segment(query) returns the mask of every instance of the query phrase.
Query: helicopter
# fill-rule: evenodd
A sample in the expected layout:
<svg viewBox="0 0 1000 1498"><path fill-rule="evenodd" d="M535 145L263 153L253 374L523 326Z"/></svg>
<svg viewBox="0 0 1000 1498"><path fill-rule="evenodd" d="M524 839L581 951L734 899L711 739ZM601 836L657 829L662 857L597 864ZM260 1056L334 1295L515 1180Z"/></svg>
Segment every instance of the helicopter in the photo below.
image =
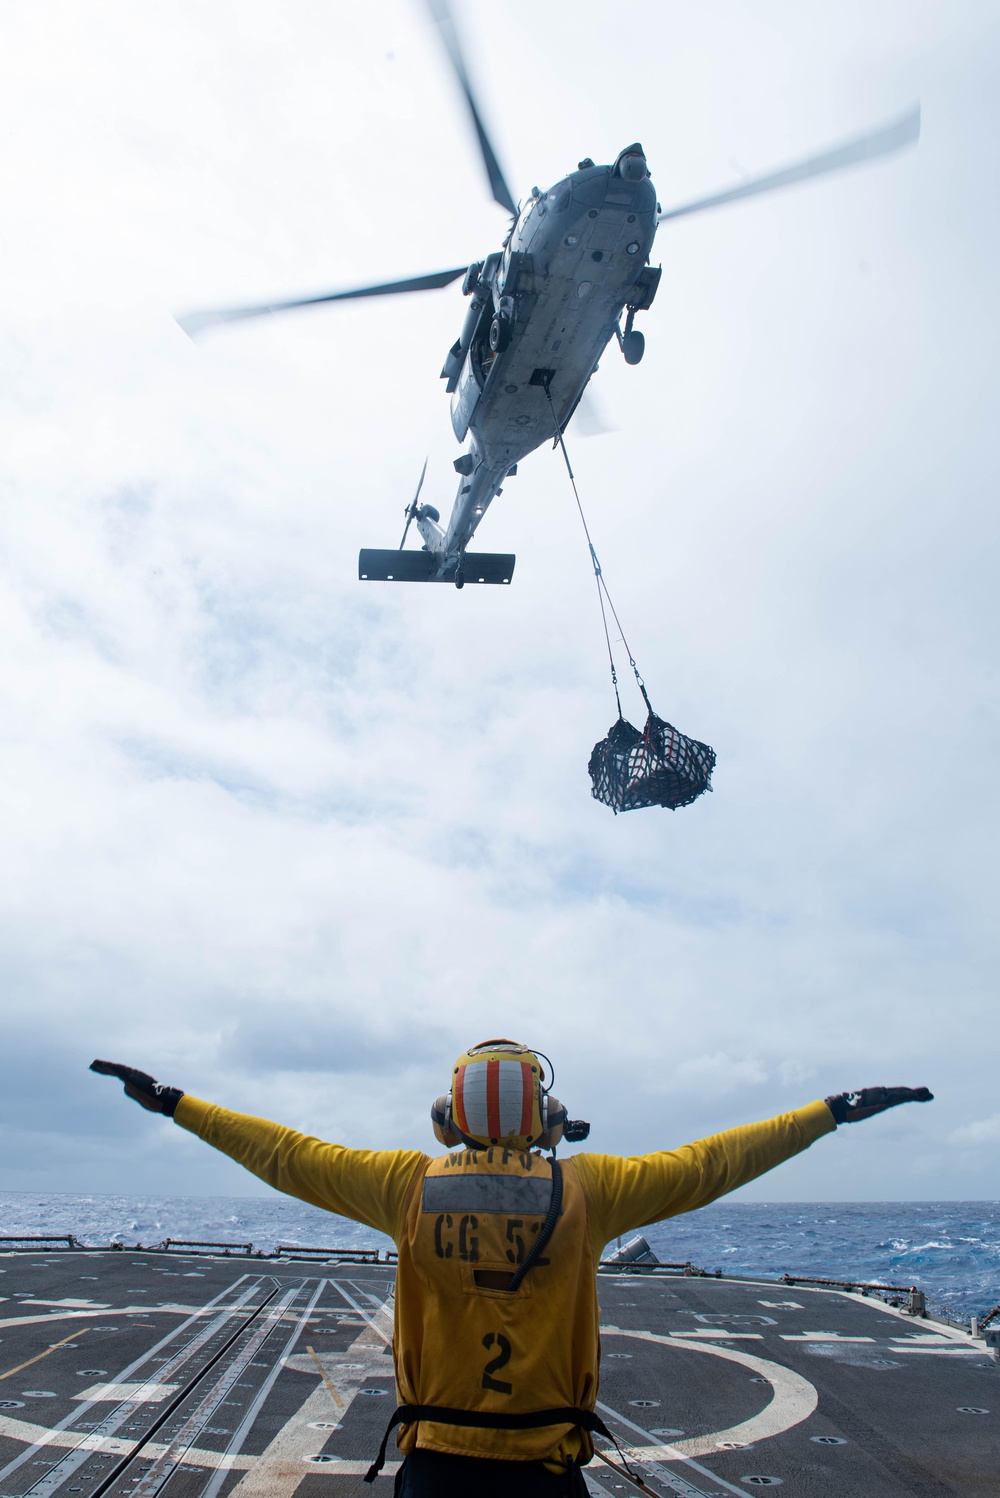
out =
<svg viewBox="0 0 1000 1498"><path fill-rule="evenodd" d="M512 581L514 555L467 550L492 501L529 453L565 431L606 348L614 339L628 366L641 363L646 342L634 319L651 308L663 271L649 262L657 228L666 222L885 156L919 139L919 105L897 119L808 158L703 197L665 209L659 204L644 150L637 141L624 147L610 165L597 165L589 158L545 192L534 186L525 201L516 204L483 121L447 0L426 0L469 112L494 201L512 216L500 248L470 265L387 283L264 304L194 312L176 319L190 336L214 325L338 301L442 289L461 279L468 305L459 336L446 354L441 374L450 397L454 437L467 448L454 462L460 485L446 526L434 506L419 501L427 464L407 510L399 549L362 548L358 558L361 580L503 584ZM414 521L423 543L419 550L405 548Z"/></svg>

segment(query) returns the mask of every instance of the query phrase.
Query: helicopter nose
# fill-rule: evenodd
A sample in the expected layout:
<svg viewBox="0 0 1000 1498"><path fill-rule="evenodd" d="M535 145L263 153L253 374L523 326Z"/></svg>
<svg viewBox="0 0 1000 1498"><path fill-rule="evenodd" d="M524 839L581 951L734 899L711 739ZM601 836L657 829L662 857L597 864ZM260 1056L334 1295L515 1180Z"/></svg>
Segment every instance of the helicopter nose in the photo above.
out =
<svg viewBox="0 0 1000 1498"><path fill-rule="evenodd" d="M625 180L635 182L643 179L649 174L644 151L640 143L636 142L626 148L619 154L614 167L614 173Z"/></svg>

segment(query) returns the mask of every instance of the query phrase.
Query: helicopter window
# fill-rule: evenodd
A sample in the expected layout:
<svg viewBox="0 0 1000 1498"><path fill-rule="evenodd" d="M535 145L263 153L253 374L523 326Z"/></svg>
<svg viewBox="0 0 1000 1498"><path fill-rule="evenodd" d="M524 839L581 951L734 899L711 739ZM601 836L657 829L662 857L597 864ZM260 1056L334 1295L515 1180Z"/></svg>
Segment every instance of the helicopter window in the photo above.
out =
<svg viewBox="0 0 1000 1498"><path fill-rule="evenodd" d="M553 211L560 213L565 211L569 208L571 201L571 190L567 188L558 194L554 193L549 194L549 201L552 203Z"/></svg>
<svg viewBox="0 0 1000 1498"><path fill-rule="evenodd" d="M473 374L478 385L482 388L496 358L496 354L489 347L488 334L490 319L484 317L479 335L475 339L472 346L470 362Z"/></svg>

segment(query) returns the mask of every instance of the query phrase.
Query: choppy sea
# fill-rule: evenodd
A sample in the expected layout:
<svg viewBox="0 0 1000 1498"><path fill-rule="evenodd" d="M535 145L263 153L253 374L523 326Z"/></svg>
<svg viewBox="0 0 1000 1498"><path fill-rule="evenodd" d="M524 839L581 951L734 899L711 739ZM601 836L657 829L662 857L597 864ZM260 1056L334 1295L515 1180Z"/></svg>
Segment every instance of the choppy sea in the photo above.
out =
<svg viewBox="0 0 1000 1498"><path fill-rule="evenodd" d="M766 1203L722 1202L643 1230L658 1258L741 1275L777 1278L784 1273L922 1287L929 1298L960 1316L984 1313L1000 1303L1000 1202ZM268 1252L280 1244L329 1247L391 1247L389 1240L371 1230L289 1198L143 1197L14 1192L0 1194L0 1235L72 1234L87 1246L115 1242L153 1247L166 1238L250 1243Z"/></svg>

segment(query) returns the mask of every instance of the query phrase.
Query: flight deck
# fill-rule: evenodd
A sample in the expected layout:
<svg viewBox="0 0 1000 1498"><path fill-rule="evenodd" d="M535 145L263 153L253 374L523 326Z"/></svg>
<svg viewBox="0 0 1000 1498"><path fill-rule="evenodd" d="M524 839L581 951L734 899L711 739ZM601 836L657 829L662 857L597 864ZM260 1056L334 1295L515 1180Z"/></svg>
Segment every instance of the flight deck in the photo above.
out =
<svg viewBox="0 0 1000 1498"><path fill-rule="evenodd" d="M151 1498L166 1488L166 1498L346 1498L389 1492L400 1461L392 1440L383 1474L371 1487L362 1482L396 1402L391 1354L394 1266L374 1254L303 1258L172 1246L162 1250L29 1249L0 1255L0 1498ZM639 1266L599 1275L603 1352L599 1411L650 1492L689 1498L726 1498L780 1486L789 1494L866 1498L996 1497L1000 1490L1000 1368L981 1339L868 1295L792 1284L719 1278ZM591 1494L615 1497L640 1491L598 1456L584 1471Z"/></svg>

